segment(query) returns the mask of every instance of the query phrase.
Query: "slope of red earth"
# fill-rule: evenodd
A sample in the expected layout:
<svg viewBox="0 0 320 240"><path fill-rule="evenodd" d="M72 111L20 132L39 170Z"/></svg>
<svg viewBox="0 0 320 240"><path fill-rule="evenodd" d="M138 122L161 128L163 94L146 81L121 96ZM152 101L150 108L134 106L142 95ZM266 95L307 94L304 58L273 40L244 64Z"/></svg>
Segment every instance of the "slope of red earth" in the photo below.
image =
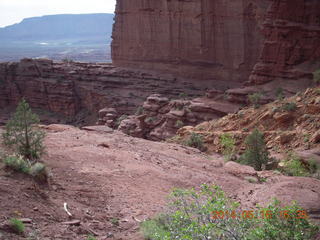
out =
<svg viewBox="0 0 320 240"><path fill-rule="evenodd" d="M82 240L89 234L97 235L96 239L127 239L134 240L143 239L139 229L139 222L153 216L164 208L167 194L175 187L185 188L196 187L204 183L216 184L221 186L230 197L241 202L242 209L248 209L257 203L269 203L274 196L285 202L296 200L307 210L312 217L319 217L320 205L320 181L316 179L300 177L290 177L279 175L271 171L256 172L251 167L239 165L233 162L226 163L217 155L206 155L195 149L175 144L155 142L131 137L103 126L97 127L88 127L81 129L65 125L49 125L43 127L47 133L45 143L47 152L42 161L51 169L50 187L40 186L25 176L10 172L0 168L0 239L11 240L25 239L32 234L38 234L36 239L49 240L65 239ZM27 224L25 237L20 237L7 231L5 224L11 217L22 218L30 218L31 223ZM267 178L266 182L249 183L248 178ZM65 201L74 217L70 219L63 208ZM65 223L71 220L80 220L80 225L69 225Z"/></svg>
<svg viewBox="0 0 320 240"><path fill-rule="evenodd" d="M295 96L263 105L257 109L250 107L243 109L234 114L230 114L220 119L202 123L194 127L186 127L179 129L177 138L179 142L187 138L192 132L200 134L204 137L204 141L210 152L222 152L222 147L219 143L219 139L222 134L228 133L232 135L236 141L237 148L240 152L244 150L244 141L253 129L257 128L264 133L265 138L269 150L274 153L283 153L289 150L305 151L309 151L313 149L320 149L320 88L307 88L304 92L296 94Z"/></svg>

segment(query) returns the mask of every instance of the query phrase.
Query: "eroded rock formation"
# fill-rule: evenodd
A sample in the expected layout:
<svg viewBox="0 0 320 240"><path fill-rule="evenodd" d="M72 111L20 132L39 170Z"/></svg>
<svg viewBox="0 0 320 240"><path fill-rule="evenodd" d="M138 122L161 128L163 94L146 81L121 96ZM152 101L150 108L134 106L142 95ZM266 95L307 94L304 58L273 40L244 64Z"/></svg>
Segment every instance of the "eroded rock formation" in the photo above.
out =
<svg viewBox="0 0 320 240"><path fill-rule="evenodd" d="M144 103L134 115L126 116L120 116L114 108L106 108L99 111L99 117L98 124L106 125L112 128L116 128L121 131L129 135L136 137L144 138L157 141L173 137L178 129L184 126L194 126L206 120L219 118L229 113L234 113L239 110L240 106L239 104L235 104L221 99L221 94L217 96L217 91L209 90L206 97L191 99L180 97L180 99L171 100L159 94L154 94L148 97ZM214 98L210 95L215 91Z"/></svg>
<svg viewBox="0 0 320 240"><path fill-rule="evenodd" d="M17 63L0 63L0 110L2 111L6 108L15 107L23 96L30 104L33 108L37 108L56 113L68 118L70 123L79 120L88 123L95 123L97 119L97 114L99 110L105 107L114 107L120 113L132 114L136 111L137 107L143 103L147 96L156 93L162 93L169 97L178 96L181 92L192 96L200 96L206 87L204 86L196 86L191 82L180 81L170 78L164 78L145 73L116 68L109 64L69 63L59 63L44 59L24 59ZM2 119L4 114L0 114Z"/></svg>
<svg viewBox="0 0 320 240"><path fill-rule="evenodd" d="M316 0L273 0L263 25L263 31L265 39L260 58L257 64L256 64L250 77L250 83L261 84L277 79L294 80L299 79L303 81L311 78L311 74L315 69L320 68L320 1Z"/></svg>
<svg viewBox="0 0 320 240"><path fill-rule="evenodd" d="M310 73L320 66L316 62L320 57L320 2L316 0L240 0L233 1L217 0L190 0L186 1L174 0L169 1L165 0L118 0L113 34L112 53L113 61L116 66L128 66L165 72L170 72L178 76L200 79L214 80L216 85L221 80L226 85L236 82L245 82L250 78L251 83L263 83L277 79L311 79Z"/></svg>

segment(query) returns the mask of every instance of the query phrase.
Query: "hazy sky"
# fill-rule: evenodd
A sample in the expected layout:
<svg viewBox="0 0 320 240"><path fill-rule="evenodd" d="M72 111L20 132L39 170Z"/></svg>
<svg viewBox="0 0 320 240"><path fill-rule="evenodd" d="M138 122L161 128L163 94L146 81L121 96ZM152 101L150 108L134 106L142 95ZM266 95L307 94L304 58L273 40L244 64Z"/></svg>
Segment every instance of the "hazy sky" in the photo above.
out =
<svg viewBox="0 0 320 240"><path fill-rule="evenodd" d="M116 0L0 0L0 27L9 25L20 22L23 18L54 14L75 13L114 13L115 4Z"/></svg>

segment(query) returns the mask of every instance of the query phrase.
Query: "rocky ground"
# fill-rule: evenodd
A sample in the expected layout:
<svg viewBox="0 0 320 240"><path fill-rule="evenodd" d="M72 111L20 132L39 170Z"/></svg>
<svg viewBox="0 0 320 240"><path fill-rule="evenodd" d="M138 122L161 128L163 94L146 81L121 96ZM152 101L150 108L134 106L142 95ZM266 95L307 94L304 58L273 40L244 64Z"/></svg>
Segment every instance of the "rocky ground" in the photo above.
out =
<svg viewBox="0 0 320 240"><path fill-rule="evenodd" d="M203 183L210 183L219 185L234 199L240 201L243 209L247 209L258 203L267 203L275 196L285 202L296 200L306 209L312 218L319 218L320 202L320 181L316 179L300 177L288 177L269 171L256 172L250 167L240 165L234 162L225 163L219 155L207 155L195 149L175 144L155 142L128 136L120 132L112 130L105 126L87 127L81 130L77 128L65 125L50 125L42 127L48 132L45 141L47 153L42 159L50 169L51 178L49 187L40 186L27 177L1 169L0 174L0 207L1 211L0 222L0 239L12 240L25 239L32 235L38 236L30 239L84 239L88 234L96 235L96 239L126 239L135 240L142 239L139 229L139 222L153 216L162 209L165 204L167 195L173 187L185 188L198 186ZM5 227L6 221L12 217L21 218L27 218L27 228L25 237L20 237L7 231ZM64 203L68 203L68 208L73 216L69 218L63 207ZM258 180L266 177L266 181Z"/></svg>
<svg viewBox="0 0 320 240"><path fill-rule="evenodd" d="M243 152L244 148L244 140L250 133L253 129L257 128L264 133L268 148L272 152L276 154L284 153L291 150L295 150L303 155L303 153L314 152L314 158L320 162L320 151L319 147L320 139L320 87L311 88L299 93L292 97L279 100L259 107L260 108L248 107L243 109L234 114L230 114L217 120L204 122L194 127L186 127L179 129L176 141L181 142L185 139L192 133L196 133L203 136L205 144L208 148L209 152L216 152L218 153L222 151L222 147L219 143L219 139L221 135L228 133L232 135L236 141L236 147L239 152Z"/></svg>

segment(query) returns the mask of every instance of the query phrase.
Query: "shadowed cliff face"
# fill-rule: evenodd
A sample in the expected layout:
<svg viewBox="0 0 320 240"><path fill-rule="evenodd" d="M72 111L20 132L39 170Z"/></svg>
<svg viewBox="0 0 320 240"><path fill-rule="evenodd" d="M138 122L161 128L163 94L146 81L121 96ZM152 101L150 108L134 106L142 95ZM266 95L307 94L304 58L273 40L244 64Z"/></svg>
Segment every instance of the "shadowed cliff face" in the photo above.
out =
<svg viewBox="0 0 320 240"><path fill-rule="evenodd" d="M179 76L201 79L220 80L227 82L246 82L251 74L251 83L264 83L279 77L285 79L290 78L295 79L308 76L316 68L309 63L319 58L320 26L319 20L320 0L241 0L232 1L216 0L190 0L186 1L174 0L152 0L148 1L138 0L117 0L116 15L113 36L112 53L113 61L116 66L128 66L173 73ZM293 69L302 64L306 65L304 69L300 69L292 73Z"/></svg>
<svg viewBox="0 0 320 240"><path fill-rule="evenodd" d="M263 48L261 52L261 56L250 77L250 82L256 84L262 84L276 79L295 80L303 80L312 78L311 73L320 67L320 0L287 0L283 1L277 0L272 0L273 3L269 9L263 25L263 31L265 38Z"/></svg>
<svg viewBox="0 0 320 240"><path fill-rule="evenodd" d="M258 59L260 50L262 46L262 35L259 28L261 19L264 19L264 14L268 5L265 0L254 1L250 0L227 1L221 0L199 0L181 1L153 0L149 1L137 0L132 1L124 0L117 0L116 18L113 35L112 53L114 64L124 66L129 66L166 71L193 78L243 81L247 80L252 68Z"/></svg>

